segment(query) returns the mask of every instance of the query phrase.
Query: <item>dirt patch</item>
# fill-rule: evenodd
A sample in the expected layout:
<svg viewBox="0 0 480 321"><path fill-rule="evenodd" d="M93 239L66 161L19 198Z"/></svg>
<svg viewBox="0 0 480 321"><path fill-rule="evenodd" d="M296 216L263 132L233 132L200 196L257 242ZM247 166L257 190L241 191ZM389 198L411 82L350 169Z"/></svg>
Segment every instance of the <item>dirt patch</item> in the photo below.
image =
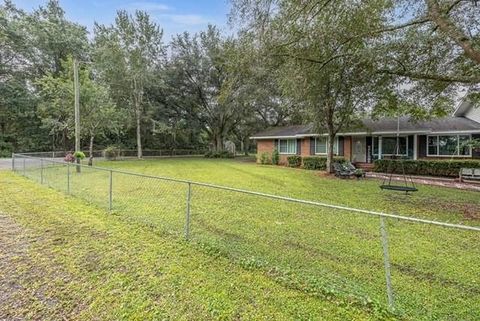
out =
<svg viewBox="0 0 480 321"><path fill-rule="evenodd" d="M0 301L4 306L10 302L15 298L17 293L21 292L24 288L19 279L16 278L17 271L14 270L19 261L23 261L27 255L28 247L28 243L25 237L24 238L22 228L7 216L0 213L0 287L3 291L0 291ZM0 319L8 317L12 317L7 314L2 309L0 312Z"/></svg>
<svg viewBox="0 0 480 321"><path fill-rule="evenodd" d="M62 292L62 285L66 285L72 280L71 276L52 262L51 252L39 253L37 247L47 246L51 240L47 240L42 236L36 236L32 234L9 216L0 212L0 320L43 320L47 319L56 320L68 319L70 315L74 315L79 312L78 307L74 307L71 311L66 311L57 297L68 295Z"/></svg>

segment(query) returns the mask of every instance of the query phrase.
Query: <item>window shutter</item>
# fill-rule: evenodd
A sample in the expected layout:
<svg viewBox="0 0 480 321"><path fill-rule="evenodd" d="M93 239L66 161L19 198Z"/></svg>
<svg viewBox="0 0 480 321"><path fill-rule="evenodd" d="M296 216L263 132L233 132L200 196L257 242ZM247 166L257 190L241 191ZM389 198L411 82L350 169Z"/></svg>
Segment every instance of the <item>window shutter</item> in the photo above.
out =
<svg viewBox="0 0 480 321"><path fill-rule="evenodd" d="M301 139L297 139L296 141L297 145L297 153L295 154L300 155L301 155L301 141L302 141Z"/></svg>
<svg viewBox="0 0 480 321"><path fill-rule="evenodd" d="M315 139L314 137L310 137L310 155L315 155Z"/></svg>
<svg viewBox="0 0 480 321"><path fill-rule="evenodd" d="M343 136L339 136L338 139L338 156L344 156L344 138Z"/></svg>

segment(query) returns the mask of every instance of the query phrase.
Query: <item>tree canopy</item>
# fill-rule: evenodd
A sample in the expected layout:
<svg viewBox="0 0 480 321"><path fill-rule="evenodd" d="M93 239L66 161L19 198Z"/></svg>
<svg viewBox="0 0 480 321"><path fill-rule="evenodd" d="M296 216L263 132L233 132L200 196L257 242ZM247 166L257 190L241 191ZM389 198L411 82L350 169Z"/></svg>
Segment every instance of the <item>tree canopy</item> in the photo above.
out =
<svg viewBox="0 0 480 321"><path fill-rule="evenodd" d="M480 6L473 1L445 0L368 0L364 1L232 0L229 18L234 30L227 35L214 25L194 34L184 32L165 42L162 27L147 12L119 10L112 25L95 24L92 36L85 27L68 20L57 0L46 0L44 5L30 12L19 10L11 0L5 0L0 7L0 155L7 155L13 151L71 150L73 143L73 90L72 59L79 61L80 68L82 141L83 148L96 149L113 145L136 150L139 158L143 149L173 149L192 148L222 151L227 141L232 141L245 152L249 150L249 137L257 131L272 126L313 123L316 131L330 137L329 159L332 160L334 135L348 127L356 126L358 120L366 115L377 117L406 114L418 118L441 116L449 112L458 98L467 93L473 101L479 101L480 67Z"/></svg>

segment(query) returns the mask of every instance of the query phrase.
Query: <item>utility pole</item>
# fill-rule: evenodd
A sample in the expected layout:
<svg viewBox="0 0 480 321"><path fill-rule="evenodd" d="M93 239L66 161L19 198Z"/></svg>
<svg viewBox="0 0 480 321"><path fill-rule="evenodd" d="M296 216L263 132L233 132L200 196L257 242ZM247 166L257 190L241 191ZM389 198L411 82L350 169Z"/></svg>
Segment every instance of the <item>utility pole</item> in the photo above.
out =
<svg viewBox="0 0 480 321"><path fill-rule="evenodd" d="M81 147L80 146L80 106L79 102L80 96L79 79L78 70L78 63L76 59L77 58L73 58L74 81L74 96L75 118L75 152L80 152ZM80 163L80 159L76 156L76 161L78 165L76 167L76 171L79 172L81 171Z"/></svg>

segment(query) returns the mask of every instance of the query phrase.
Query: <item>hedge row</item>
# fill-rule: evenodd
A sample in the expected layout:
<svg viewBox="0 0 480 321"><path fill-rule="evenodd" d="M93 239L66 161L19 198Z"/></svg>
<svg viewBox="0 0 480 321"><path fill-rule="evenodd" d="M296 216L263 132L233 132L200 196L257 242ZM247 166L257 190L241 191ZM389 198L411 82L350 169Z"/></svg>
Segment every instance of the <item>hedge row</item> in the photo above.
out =
<svg viewBox="0 0 480 321"><path fill-rule="evenodd" d="M326 166L327 158L325 157L317 157L311 156L313 157L304 157L303 160L303 167L304 169L313 170L326 170ZM334 161L342 163L345 162L345 159L340 157L334 157Z"/></svg>
<svg viewBox="0 0 480 321"><path fill-rule="evenodd" d="M311 156L303 157L296 155L292 155L287 157L287 165L290 167L301 167L308 170L326 170L327 157ZM268 152L264 152L264 153L257 155L257 162L264 164L272 164L277 165L279 156L275 151L272 155ZM334 157L335 162L343 162L346 160L341 157Z"/></svg>
<svg viewBox="0 0 480 321"><path fill-rule="evenodd" d="M308 157L303 157L294 155L287 157L287 162L289 167L301 167L308 170L326 170L327 157L314 157L316 156ZM345 162L344 158L335 157L334 160L336 162Z"/></svg>
<svg viewBox="0 0 480 321"><path fill-rule="evenodd" d="M398 174L403 174L402 163L406 174L417 175L435 176L454 177L458 177L461 168L480 168L480 161L476 160L376 160L374 163L373 171L378 172L392 172Z"/></svg>

